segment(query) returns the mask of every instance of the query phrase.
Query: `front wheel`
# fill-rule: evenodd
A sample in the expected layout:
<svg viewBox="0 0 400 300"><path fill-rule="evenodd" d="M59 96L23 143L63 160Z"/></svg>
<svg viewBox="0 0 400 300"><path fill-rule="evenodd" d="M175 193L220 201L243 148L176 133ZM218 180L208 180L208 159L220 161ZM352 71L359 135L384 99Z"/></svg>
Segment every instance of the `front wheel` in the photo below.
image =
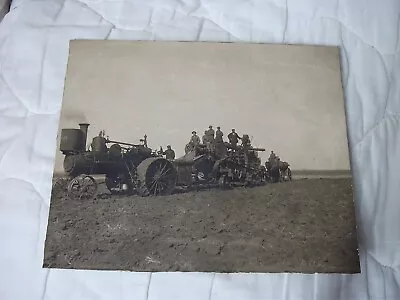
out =
<svg viewBox="0 0 400 300"><path fill-rule="evenodd" d="M72 179L68 185L67 189L68 193L68 196L74 199L78 200L88 200L94 198L97 192L97 183L93 177L88 175L79 175Z"/></svg>

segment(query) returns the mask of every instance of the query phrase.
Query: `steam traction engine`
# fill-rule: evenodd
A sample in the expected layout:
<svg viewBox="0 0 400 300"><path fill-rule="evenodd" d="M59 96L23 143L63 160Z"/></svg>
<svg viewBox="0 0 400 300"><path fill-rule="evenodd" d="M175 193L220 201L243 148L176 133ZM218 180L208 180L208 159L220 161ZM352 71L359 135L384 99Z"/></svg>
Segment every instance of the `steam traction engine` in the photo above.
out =
<svg viewBox="0 0 400 300"><path fill-rule="evenodd" d="M61 133L60 150L65 156L63 166L65 172L70 179L67 189L70 196L81 198L90 198L94 196L97 190L97 183L93 176L96 175L105 175L105 184L112 194L121 193L131 193L136 192L143 196L152 195L161 195L170 194L175 188L177 177L176 170L170 161L165 159L147 147L147 137L141 140L141 144L133 144L114 141L104 137L104 132L93 138L92 142L88 150L86 149L87 137L87 133L89 124L84 123L79 125L81 129L62 129Z"/></svg>
<svg viewBox="0 0 400 300"><path fill-rule="evenodd" d="M215 186L223 188L234 186L256 186L265 182L267 173L258 156L258 151L265 151L265 149L251 147L247 134L243 137L249 142L239 146L233 146L228 143L216 143L211 149L205 145L198 145L187 152L184 156L172 161L167 160L147 146L147 137L141 140L141 144L135 144L113 141L104 137L104 131L92 139L90 146L86 150L88 128L90 124L79 124L80 129L62 129L61 133L60 150L64 155L63 167L67 177L67 183L66 188L69 196L74 198L87 199L94 197L97 191L98 184L94 177L99 174L105 177L104 182L111 193L116 194L123 193L127 194L136 193L142 196L171 194L176 187L187 188L206 186ZM64 184L59 181L52 188L53 195L64 189Z"/></svg>

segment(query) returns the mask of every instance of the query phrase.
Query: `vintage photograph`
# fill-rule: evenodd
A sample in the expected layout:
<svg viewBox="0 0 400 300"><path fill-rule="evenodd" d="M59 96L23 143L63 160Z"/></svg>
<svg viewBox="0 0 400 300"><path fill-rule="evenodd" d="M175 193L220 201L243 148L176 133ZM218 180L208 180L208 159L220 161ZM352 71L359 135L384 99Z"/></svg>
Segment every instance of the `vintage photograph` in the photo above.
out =
<svg viewBox="0 0 400 300"><path fill-rule="evenodd" d="M71 40L55 153L55 162L43 267L48 268L169 272L231 272L360 273L354 202L355 197L347 135L345 102L342 85L339 47L324 46L231 43Z"/></svg>

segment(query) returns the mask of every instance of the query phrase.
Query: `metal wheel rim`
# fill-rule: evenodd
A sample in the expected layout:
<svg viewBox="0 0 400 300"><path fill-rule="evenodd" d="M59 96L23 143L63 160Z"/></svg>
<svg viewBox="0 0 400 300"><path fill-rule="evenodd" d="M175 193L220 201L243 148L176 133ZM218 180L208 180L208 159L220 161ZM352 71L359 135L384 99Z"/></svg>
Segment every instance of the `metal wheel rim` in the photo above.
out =
<svg viewBox="0 0 400 300"><path fill-rule="evenodd" d="M151 163L146 173L146 179L145 177L146 184L148 191L151 195L162 195L170 193L175 185L175 178L176 180L175 171L173 166L169 161L165 160L157 160Z"/></svg>
<svg viewBox="0 0 400 300"><path fill-rule="evenodd" d="M97 191L97 184L93 177L87 175L84 175L76 177L75 178L71 180L70 184L68 186L68 195L73 198L76 199L89 199L95 196L95 195Z"/></svg>

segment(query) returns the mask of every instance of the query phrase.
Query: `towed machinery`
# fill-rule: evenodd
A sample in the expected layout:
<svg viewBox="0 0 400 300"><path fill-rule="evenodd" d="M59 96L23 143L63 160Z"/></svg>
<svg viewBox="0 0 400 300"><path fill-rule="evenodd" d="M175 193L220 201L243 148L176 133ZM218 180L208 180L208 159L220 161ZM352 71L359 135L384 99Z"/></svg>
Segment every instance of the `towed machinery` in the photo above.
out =
<svg viewBox="0 0 400 300"><path fill-rule="evenodd" d="M89 124L81 123L79 129L62 129L61 133L60 150L64 155L63 167L68 179L67 191L70 196L82 198L91 198L96 194L98 185L93 175L105 175L105 184L112 194L136 192L143 196L151 194L158 195L169 194L174 190L176 183L177 176L176 171L172 163L148 148L147 143L147 135L141 140L141 144L133 144L122 142L114 141L104 137L104 131L92 139L89 149L86 149L87 135Z"/></svg>
<svg viewBox="0 0 400 300"><path fill-rule="evenodd" d="M290 167L289 163L288 163L284 161L280 161L280 159L275 158L275 159L268 161L265 162L265 167L267 171L267 177L268 181L275 183L285 181L290 181L292 180L292 176Z"/></svg>
<svg viewBox="0 0 400 300"><path fill-rule="evenodd" d="M262 184L266 181L266 177L267 173L265 168L261 163L258 153L266 149L252 147L248 135L243 135L244 141L243 145L238 146L234 146L229 143L223 142L217 142L212 147L202 144L194 146L187 144L185 147L185 156L175 161L175 164L182 164L186 161L191 167L187 168L186 172L192 171L193 184L215 184L222 188L234 186L256 186Z"/></svg>
<svg viewBox="0 0 400 300"><path fill-rule="evenodd" d="M232 185L257 186L263 184L266 179L266 171L264 166L262 166L258 153L258 152L266 150L264 148L260 148L241 146L232 147L229 143L226 143L227 152L226 156L218 159L215 164L213 170L214 175L218 181L220 187L228 187Z"/></svg>

